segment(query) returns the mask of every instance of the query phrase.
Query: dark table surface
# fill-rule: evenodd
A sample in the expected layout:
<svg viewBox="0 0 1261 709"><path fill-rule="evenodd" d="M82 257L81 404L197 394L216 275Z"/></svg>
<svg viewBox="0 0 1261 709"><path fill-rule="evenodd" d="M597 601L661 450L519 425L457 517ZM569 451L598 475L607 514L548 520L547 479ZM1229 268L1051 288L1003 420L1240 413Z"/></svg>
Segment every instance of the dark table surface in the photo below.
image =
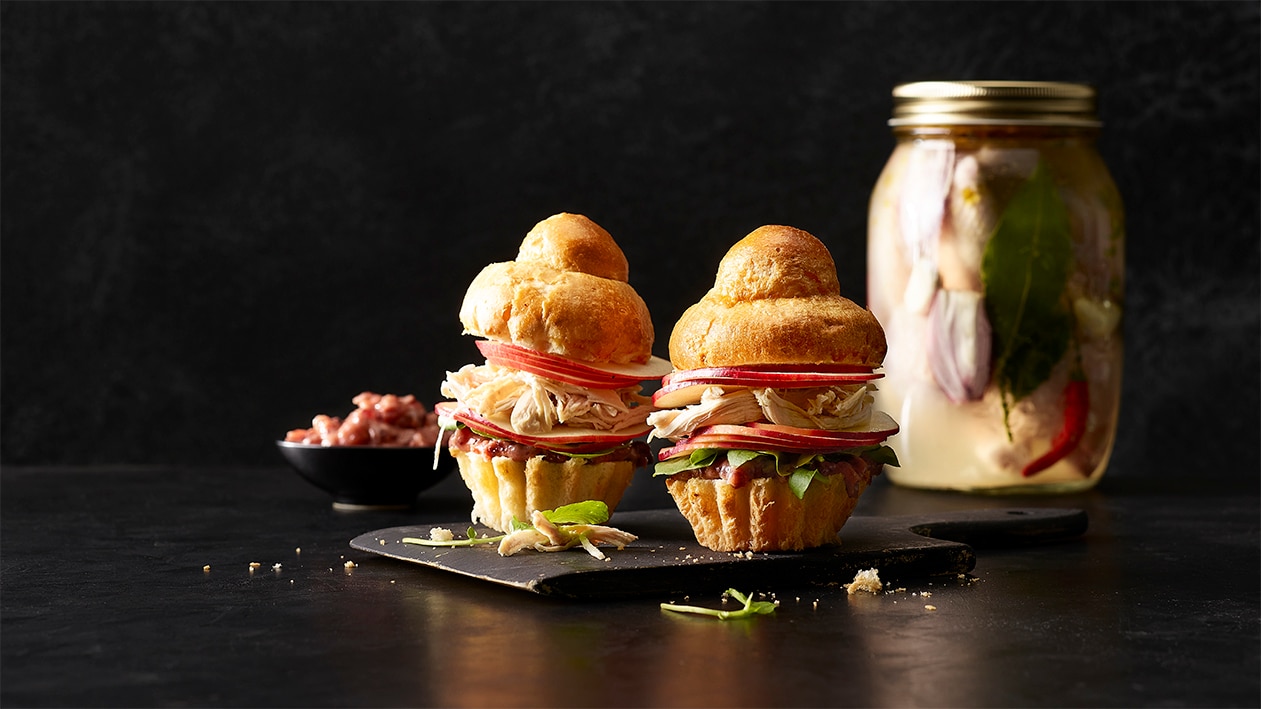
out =
<svg viewBox="0 0 1261 709"><path fill-rule="evenodd" d="M718 594L709 590L617 600L576 601L546 597L350 549L350 538L384 527L467 518L469 503L457 475L422 495L417 510L344 512L286 468L269 468L7 468L2 471L2 677L0 699L4 706L910 706L1257 706L1261 699L1261 554L1255 481L1234 490L1189 490L1117 478L1088 493L1062 497L986 497L899 489L880 478L859 503L859 515L904 515L979 508L1066 507L1086 510L1090 526L1080 538L1029 547L977 547L975 568L966 577L884 578L896 593L850 595L839 585L786 585L769 576L755 590L781 602L775 613L735 622L666 613L659 603L683 600L718 607ZM669 501L653 480L636 480L621 511L655 507Z"/></svg>

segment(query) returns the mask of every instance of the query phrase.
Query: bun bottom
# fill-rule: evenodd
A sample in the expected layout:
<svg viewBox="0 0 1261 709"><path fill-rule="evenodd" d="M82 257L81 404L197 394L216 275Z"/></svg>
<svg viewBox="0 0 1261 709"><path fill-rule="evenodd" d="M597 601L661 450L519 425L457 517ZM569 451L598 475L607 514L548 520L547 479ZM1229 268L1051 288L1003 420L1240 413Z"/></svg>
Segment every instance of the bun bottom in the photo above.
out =
<svg viewBox="0 0 1261 709"><path fill-rule="evenodd" d="M736 489L722 479L687 478L667 478L666 485L679 510L691 525L696 539L702 545L717 552L768 551L796 551L838 542L837 535L851 514L868 481L862 480L852 495L839 475L814 478L801 500L796 497L785 480L780 478L757 478Z"/></svg>
<svg viewBox="0 0 1261 709"><path fill-rule="evenodd" d="M523 462L504 457L489 457L452 448L462 478L473 496L472 520L500 532L511 532L513 520L528 521L534 510L551 510L566 504L591 500L603 500L612 514L632 479L636 465L631 461L588 463L580 459L568 459L562 463L547 463L540 457L533 457Z"/></svg>

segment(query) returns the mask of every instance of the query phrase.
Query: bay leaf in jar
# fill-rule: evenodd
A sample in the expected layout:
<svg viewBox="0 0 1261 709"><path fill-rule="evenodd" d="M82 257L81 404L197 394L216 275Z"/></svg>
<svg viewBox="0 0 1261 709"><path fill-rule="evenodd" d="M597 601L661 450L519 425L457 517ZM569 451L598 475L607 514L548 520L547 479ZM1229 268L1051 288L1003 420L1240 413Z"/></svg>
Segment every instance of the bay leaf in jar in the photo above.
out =
<svg viewBox="0 0 1261 709"><path fill-rule="evenodd" d="M1052 369L1066 353L1073 330L1071 313L1063 298L1073 259L1068 213L1044 165L1040 162L1030 178L1008 203L982 257L982 276L986 307L995 343L993 376L1002 391L1005 425L1010 404L1027 396L1049 378Z"/></svg>

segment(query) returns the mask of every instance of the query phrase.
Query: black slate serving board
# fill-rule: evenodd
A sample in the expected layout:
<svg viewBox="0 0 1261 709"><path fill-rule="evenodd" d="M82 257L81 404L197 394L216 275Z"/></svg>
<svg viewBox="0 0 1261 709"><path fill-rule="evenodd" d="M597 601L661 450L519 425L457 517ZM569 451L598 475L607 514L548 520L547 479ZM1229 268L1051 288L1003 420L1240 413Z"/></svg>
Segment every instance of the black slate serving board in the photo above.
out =
<svg viewBox="0 0 1261 709"><path fill-rule="evenodd" d="M1021 546L1074 538L1087 529L1087 515L1080 509L1040 508L1008 508L944 512L932 515L851 517L839 535L839 544L805 551L743 554L714 552L697 544L686 521L673 509L617 513L609 523L640 538L623 550L601 545L608 560L595 559L580 548L547 554L527 549L507 558L498 555L495 545L446 548L401 543L405 537L427 538L432 527L445 527L462 538L470 524L464 522L395 527L364 533L349 542L352 548L540 594L575 599L610 598L715 591L772 581L778 585L848 583L860 569L877 568L884 578L906 578L965 573L975 567L975 546ZM479 526L478 535L497 534Z"/></svg>

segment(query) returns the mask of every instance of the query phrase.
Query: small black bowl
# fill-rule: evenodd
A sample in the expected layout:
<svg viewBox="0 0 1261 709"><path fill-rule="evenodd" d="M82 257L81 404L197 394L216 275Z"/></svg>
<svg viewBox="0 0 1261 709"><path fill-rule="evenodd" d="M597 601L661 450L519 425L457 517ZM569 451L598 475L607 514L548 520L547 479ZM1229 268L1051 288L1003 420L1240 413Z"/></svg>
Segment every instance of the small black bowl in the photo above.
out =
<svg viewBox="0 0 1261 709"><path fill-rule="evenodd" d="M435 448L384 446L325 446L277 440L278 450L286 460L304 479L334 496L334 507L345 509L375 508L380 509L404 509L414 506L419 493L435 485L451 473L455 466L455 460L446 449L440 450L436 470L434 466Z"/></svg>

